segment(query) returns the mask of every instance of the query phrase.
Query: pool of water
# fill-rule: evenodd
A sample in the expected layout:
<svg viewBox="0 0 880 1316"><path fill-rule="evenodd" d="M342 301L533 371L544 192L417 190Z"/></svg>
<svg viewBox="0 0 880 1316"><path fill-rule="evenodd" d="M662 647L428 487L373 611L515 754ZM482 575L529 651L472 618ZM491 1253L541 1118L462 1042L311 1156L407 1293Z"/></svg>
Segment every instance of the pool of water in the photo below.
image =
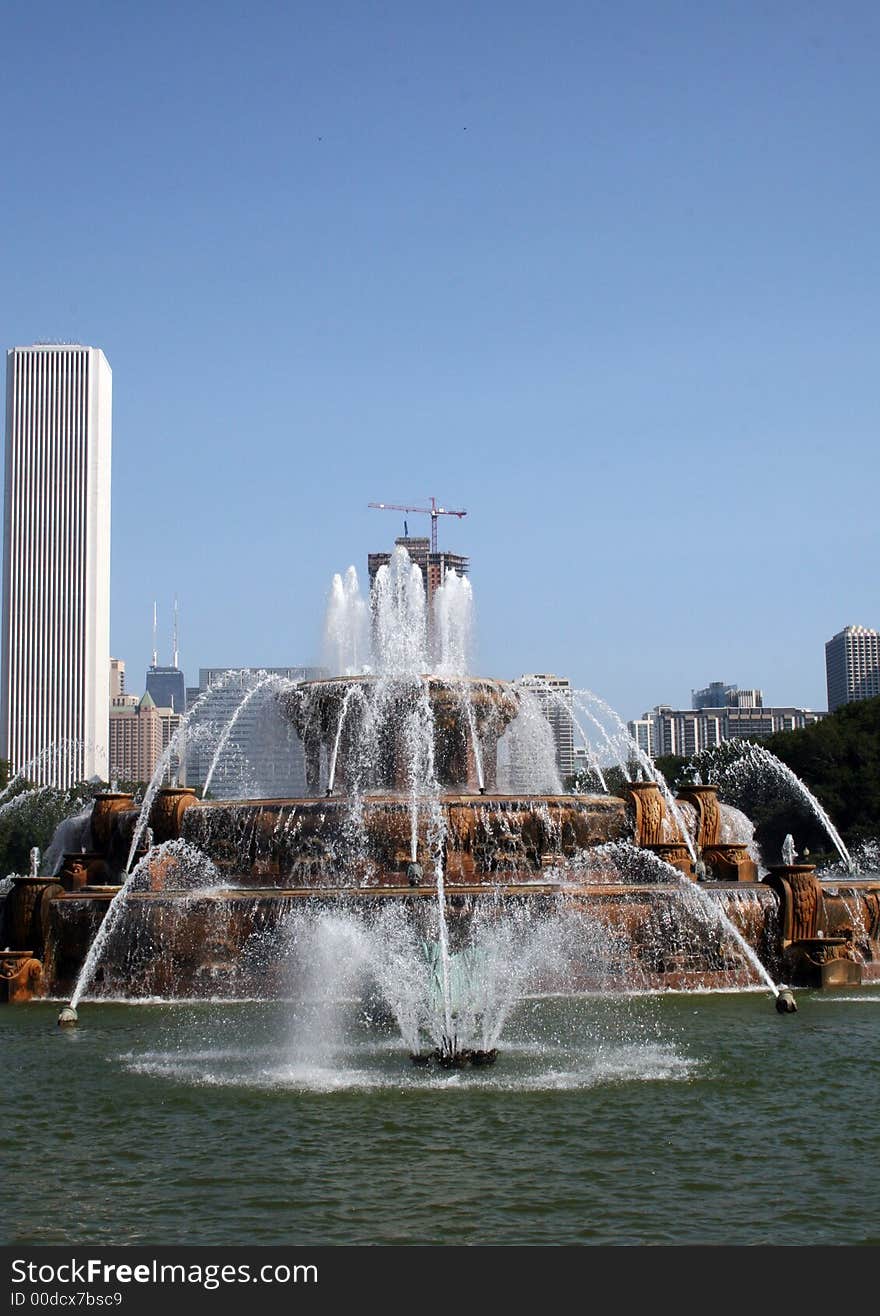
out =
<svg viewBox="0 0 880 1316"><path fill-rule="evenodd" d="M352 1001L299 1007L284 1003L83 1003L76 1031L56 1028L58 1005L46 1002L0 1010L0 1050L5 1096L0 1145L11 1205L0 1222L2 1243L231 1244L875 1244L880 1242L880 1125L875 1110L880 1070L880 988L798 995L799 1013L780 1017L765 992L529 999L509 1019L494 1067L461 1071L416 1068L392 1028Z"/></svg>

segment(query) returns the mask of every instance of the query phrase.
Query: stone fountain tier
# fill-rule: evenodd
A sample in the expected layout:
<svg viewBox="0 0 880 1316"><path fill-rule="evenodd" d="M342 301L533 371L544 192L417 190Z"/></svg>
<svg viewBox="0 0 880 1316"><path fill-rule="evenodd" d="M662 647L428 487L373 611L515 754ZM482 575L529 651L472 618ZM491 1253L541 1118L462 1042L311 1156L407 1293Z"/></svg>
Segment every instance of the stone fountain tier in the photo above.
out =
<svg viewBox="0 0 880 1316"><path fill-rule="evenodd" d="M184 840L215 864L222 878L242 887L329 888L406 885L409 881L434 886L435 869L429 833L442 821L444 876L451 883L476 883L534 879L584 851L608 841L625 839L629 828L626 801L611 796L532 796L441 794L432 810L420 808L415 821L415 860L422 872L409 871L413 860L413 817L410 800L404 793L363 796L359 805L357 829L352 826L351 800L336 797L233 802L198 801L193 792L180 788L159 792L150 819L156 841ZM114 812L106 854L111 872L121 879L138 813L132 809ZM178 861L165 847L150 864L148 882L155 889L187 888L185 856Z"/></svg>
<svg viewBox="0 0 880 1316"><path fill-rule="evenodd" d="M405 883L358 888L335 886L286 888L270 885L244 887L231 875L228 884L202 891L172 888L173 869L166 869L155 889L133 890L127 900L124 935L110 940L94 983L95 995L188 997L284 995L297 942L287 934L299 914L308 919L325 910L360 917L372 925L378 912L392 907L402 911L430 938L437 907L433 883L414 888ZM445 892L452 949L466 943L470 919L479 911L527 910L535 918L562 911L576 921L607 926L610 947L617 941L630 948L625 958L595 959L604 940L586 939L584 954L567 968L565 982L544 981L542 990L727 987L757 986L754 974L720 924L708 926L677 883L627 881L610 871L604 876L590 874L560 882L553 874L516 881L449 883ZM779 932L792 931L791 912L774 883L708 882L706 889L773 974L794 985L850 984L854 978L837 947L850 940L844 920L858 897L875 936L880 884L876 878L826 896L828 936L792 943ZM51 901L40 983L30 991L67 998L117 888L87 887L58 894ZM17 963L6 970L10 977L20 969ZM32 956L21 952L22 967Z"/></svg>
<svg viewBox="0 0 880 1316"><path fill-rule="evenodd" d="M298 967L297 917L312 920L323 911L363 920L371 927L384 909L402 912L425 940L436 936L436 899L433 889L402 886L361 889L217 889L205 892L135 891L128 898L125 935L109 941L93 985L94 995L167 998L256 997L278 998L289 992ZM602 926L607 934L585 936L582 952L561 971L548 971L534 990L559 991L755 986L756 977L720 926L708 929L683 906L677 884L588 883L566 886L535 880L531 884L463 885L447 888L446 907L451 950L466 946L473 917L500 916L515 911L538 920L560 914L586 930ZM52 923L43 971L44 991L63 998L70 995L80 967L112 897L112 892L85 889L64 894L52 902ZM764 947L776 923L777 899L768 887L755 891L753 900L742 903L736 883L716 892L736 926L757 950ZM623 956L615 947L629 947Z"/></svg>
<svg viewBox="0 0 880 1316"><path fill-rule="evenodd" d="M322 755L329 775L331 761L334 787L343 790L406 790L410 784L415 726L425 697L430 708L433 731L433 767L437 782L442 787L495 790L498 740L519 710L519 697L509 684L488 678L420 676L390 680L366 675L303 683L279 695L280 708L296 729L304 745L307 790L317 793L322 782Z"/></svg>

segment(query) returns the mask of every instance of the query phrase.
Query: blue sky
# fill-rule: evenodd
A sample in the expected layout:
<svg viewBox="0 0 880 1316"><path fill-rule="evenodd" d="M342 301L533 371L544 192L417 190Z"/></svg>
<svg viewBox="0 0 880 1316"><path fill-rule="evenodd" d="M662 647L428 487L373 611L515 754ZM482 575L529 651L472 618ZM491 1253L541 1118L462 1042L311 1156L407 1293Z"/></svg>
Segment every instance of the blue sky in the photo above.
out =
<svg viewBox="0 0 880 1316"><path fill-rule="evenodd" d="M112 651L127 661L131 689L142 688L154 597L167 636L173 595L180 597L182 663L192 681L200 665L286 665L316 660L330 575L390 544L403 518L367 509L368 501L421 502L432 495L469 516L440 523L445 547L471 554L481 673L559 672L603 695L628 718L659 701L688 705L691 689L716 679L761 686L770 701L825 707L824 641L848 622L877 626L878 352L878 7L867 3L583 3L61 4L7 6L3 22L0 325L5 346L68 338L104 348L114 373Z"/></svg>

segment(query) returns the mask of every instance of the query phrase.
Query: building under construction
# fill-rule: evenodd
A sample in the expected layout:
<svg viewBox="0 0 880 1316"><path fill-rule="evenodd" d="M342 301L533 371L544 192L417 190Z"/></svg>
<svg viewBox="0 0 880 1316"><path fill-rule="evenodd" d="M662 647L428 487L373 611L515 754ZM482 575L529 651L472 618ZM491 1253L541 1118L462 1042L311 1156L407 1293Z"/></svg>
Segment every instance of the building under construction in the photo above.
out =
<svg viewBox="0 0 880 1316"><path fill-rule="evenodd" d="M453 570L460 576L468 575L469 568L469 558L449 551L432 551L431 542L428 537L413 537L405 535L395 539L395 545L406 549L411 559L421 570L428 600L432 598L434 593L444 581L446 573ZM377 552L368 554L368 570L371 588L380 567L389 563L391 558L391 552Z"/></svg>

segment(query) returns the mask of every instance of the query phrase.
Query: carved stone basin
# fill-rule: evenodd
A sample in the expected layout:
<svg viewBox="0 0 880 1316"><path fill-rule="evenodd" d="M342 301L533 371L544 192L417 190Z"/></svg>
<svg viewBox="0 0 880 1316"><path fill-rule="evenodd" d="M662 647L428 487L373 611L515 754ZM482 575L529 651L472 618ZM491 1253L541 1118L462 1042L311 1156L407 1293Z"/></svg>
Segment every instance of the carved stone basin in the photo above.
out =
<svg viewBox="0 0 880 1316"><path fill-rule="evenodd" d="M304 745L307 789L315 794L320 788L322 754L334 787L343 790L406 790L410 783L414 756L420 752L425 724L432 726L433 771L439 785L446 789L495 790L498 740L519 710L519 699L508 684L486 678L429 676L387 679L364 675L335 680L303 683L279 696L280 707L294 726Z"/></svg>

